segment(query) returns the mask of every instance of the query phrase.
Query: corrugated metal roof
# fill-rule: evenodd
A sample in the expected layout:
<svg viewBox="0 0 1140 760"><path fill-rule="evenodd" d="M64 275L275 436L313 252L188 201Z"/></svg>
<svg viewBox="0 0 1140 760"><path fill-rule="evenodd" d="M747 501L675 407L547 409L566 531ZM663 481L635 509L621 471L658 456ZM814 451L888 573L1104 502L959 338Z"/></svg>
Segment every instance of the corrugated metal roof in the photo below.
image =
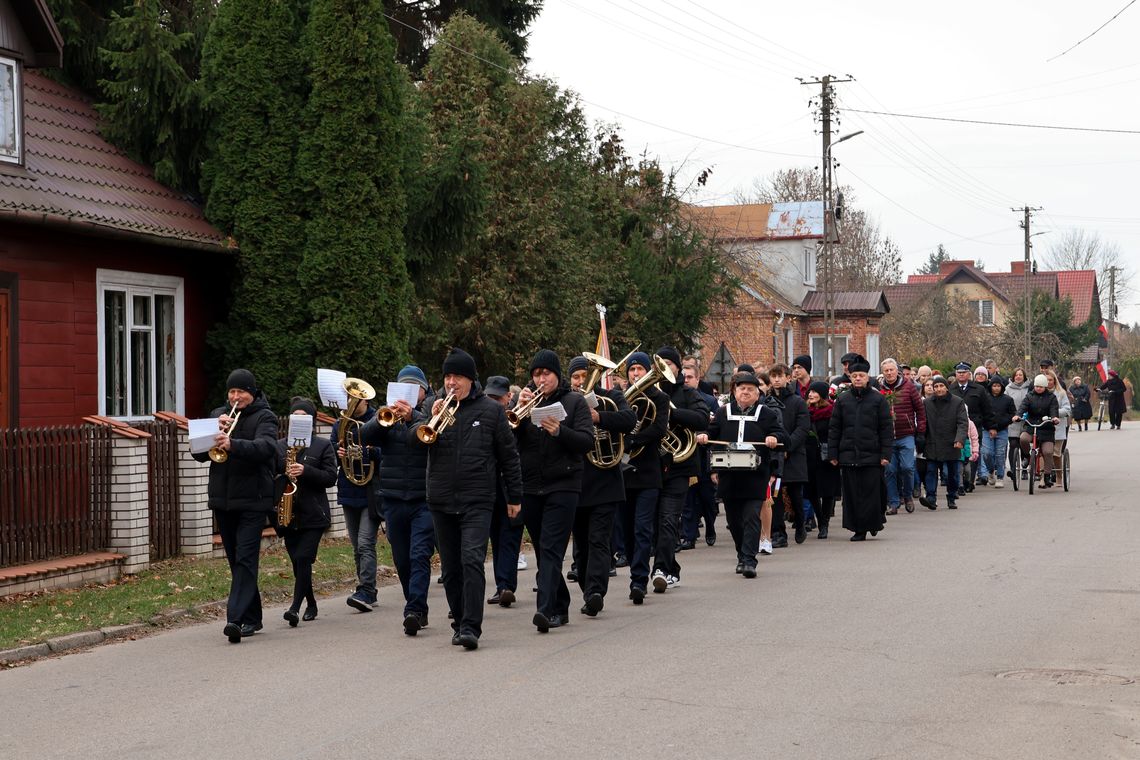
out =
<svg viewBox="0 0 1140 760"><path fill-rule="evenodd" d="M937 285L937 281L930 283L922 283L916 284L908 281L908 283L887 286L884 290L888 301L894 310L907 309L920 302L928 296Z"/></svg>
<svg viewBox="0 0 1140 760"><path fill-rule="evenodd" d="M834 294L834 307L837 312L873 312L881 314L890 310L883 291L839 291ZM825 293L821 291L810 291L805 298L801 308L810 313L823 313L826 302Z"/></svg>
<svg viewBox="0 0 1140 760"><path fill-rule="evenodd" d="M52 81L32 70L24 71L25 158L26 174L0 173L0 214L53 222L80 222L133 235L159 243L174 243L212 250L230 247L226 237L207 222L200 207L187 198L155 181L151 172L100 136L98 117L92 105L79 92Z"/></svg>
<svg viewBox="0 0 1140 760"><path fill-rule="evenodd" d="M1056 271L1059 298L1070 297L1072 304L1072 319L1074 324L1081 324L1088 320L1092 315L1093 302L1098 298L1098 284L1095 270L1077 270L1073 271Z"/></svg>

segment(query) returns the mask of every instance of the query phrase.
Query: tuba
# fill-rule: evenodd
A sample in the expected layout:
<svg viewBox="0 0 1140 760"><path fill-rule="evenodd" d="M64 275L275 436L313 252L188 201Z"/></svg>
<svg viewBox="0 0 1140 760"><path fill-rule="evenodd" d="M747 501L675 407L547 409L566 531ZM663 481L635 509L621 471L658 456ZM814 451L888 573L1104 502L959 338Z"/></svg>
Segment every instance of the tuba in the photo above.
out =
<svg viewBox="0 0 1140 760"><path fill-rule="evenodd" d="M286 487L277 506L277 524L282 527L288 527L293 519L293 498L298 488L296 479L289 475L289 482ZM286 452L285 467L287 473L290 465L295 464L298 453L302 447L298 446L289 446Z"/></svg>
<svg viewBox="0 0 1140 760"><path fill-rule="evenodd" d="M609 469L620 463L624 453L624 442L621 434L615 434L594 426L594 449L586 455L591 464L600 469ZM616 369L618 365L599 355L584 351L582 355L589 364L588 374L580 392L584 394L591 394L602 376ZM595 395L598 411L617 411L618 407L613 400L605 396Z"/></svg>
<svg viewBox="0 0 1140 760"><path fill-rule="evenodd" d="M208 453L209 458L214 462L219 464L224 463L228 460L228 451L216 446L210 449ZM228 416L232 417L227 428L223 431L227 436L231 435L237 424L242 412L235 413L238 404L234 403Z"/></svg>
<svg viewBox="0 0 1140 760"><path fill-rule="evenodd" d="M652 359L653 367L644 375L626 389L624 396L638 414L638 420L633 432L636 433L648 425L652 425L655 421L658 411L655 403L645 396L647 389L663 379L669 382L675 382L675 377L672 371L660 356L654 355ZM635 458L642 453L644 445L630 451L630 457Z"/></svg>
<svg viewBox="0 0 1140 760"><path fill-rule="evenodd" d="M435 443L441 433L455 421L460 402L453 391L447 395L439 412L428 421L420 425L416 430L417 437L424 445L430 445Z"/></svg>
<svg viewBox="0 0 1140 760"><path fill-rule="evenodd" d="M340 460L341 468L347 480L357 486L366 485L374 475L374 462L364 463L364 448L360 443L360 435L363 423L354 418L361 404L366 404L377 395L374 388L365 381L351 377L345 379L342 384L348 396L348 407L340 412L338 423L338 447L344 449L345 454ZM356 430L354 435L349 431L353 426Z"/></svg>
<svg viewBox="0 0 1140 760"><path fill-rule="evenodd" d="M696 450L696 442L694 432L681 426L671 426L660 444L660 453L672 455L673 462L680 463L691 457ZM675 405L670 402L671 409L677 409Z"/></svg>

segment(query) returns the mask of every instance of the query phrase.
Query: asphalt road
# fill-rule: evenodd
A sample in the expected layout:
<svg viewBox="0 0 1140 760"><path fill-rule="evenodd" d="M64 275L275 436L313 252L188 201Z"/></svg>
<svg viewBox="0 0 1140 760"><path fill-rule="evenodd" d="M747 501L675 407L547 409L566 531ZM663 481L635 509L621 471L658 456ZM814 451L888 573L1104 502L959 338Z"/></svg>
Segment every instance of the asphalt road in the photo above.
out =
<svg viewBox="0 0 1140 760"><path fill-rule="evenodd" d="M320 619L293 630L268 610L266 631L236 646L226 643L216 622L36 663L0 673L0 758L450 758L614 757L635 755L716 758L1140 758L1140 614L1140 510L1137 506L1140 425L1123 430L1074 434L1072 493L982 489L960 501L960 510L899 514L877 539L854 545L837 526L827 542L813 538L762 560L757 580L739 578L726 529L719 544L683 553L683 585L636 608L626 600L626 578L617 578L605 611L595 620L573 613L572 625L540 636L531 625L533 568L522 576L521 605L487 612L480 649L471 653L451 646L442 593L433 585L432 627L413 638L402 636L397 588L385 588L375 613L354 613L338 598L323 601Z"/></svg>

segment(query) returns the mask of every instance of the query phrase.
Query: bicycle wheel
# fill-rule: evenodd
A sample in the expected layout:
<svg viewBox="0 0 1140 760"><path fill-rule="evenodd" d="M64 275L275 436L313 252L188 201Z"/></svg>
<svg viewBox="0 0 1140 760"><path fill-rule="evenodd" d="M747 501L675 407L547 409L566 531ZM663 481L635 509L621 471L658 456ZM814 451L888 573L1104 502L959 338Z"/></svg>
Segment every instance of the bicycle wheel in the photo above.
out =
<svg viewBox="0 0 1140 760"><path fill-rule="evenodd" d="M1062 473L1063 487L1065 492L1070 491L1070 455L1067 447L1062 454Z"/></svg>
<svg viewBox="0 0 1140 760"><path fill-rule="evenodd" d="M1105 405L1103 401L1100 401L1098 408L1097 430L1101 431L1104 417L1104 411Z"/></svg>
<svg viewBox="0 0 1140 760"><path fill-rule="evenodd" d="M1019 491L1020 463L1020 451L1018 447L1010 450L1009 476L1012 482L1013 491Z"/></svg>
<svg viewBox="0 0 1140 760"><path fill-rule="evenodd" d="M1035 489L1035 484L1037 476L1036 467L1038 456L1038 452L1034 449L1030 449L1030 457L1029 455L1030 468L1028 480L1028 493L1033 496Z"/></svg>

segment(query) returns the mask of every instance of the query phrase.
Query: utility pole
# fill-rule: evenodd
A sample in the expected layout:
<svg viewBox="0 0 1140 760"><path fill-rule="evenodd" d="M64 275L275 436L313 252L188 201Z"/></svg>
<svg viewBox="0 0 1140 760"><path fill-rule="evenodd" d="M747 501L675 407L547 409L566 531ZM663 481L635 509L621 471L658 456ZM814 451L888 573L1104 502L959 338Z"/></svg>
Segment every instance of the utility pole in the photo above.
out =
<svg viewBox="0 0 1140 760"><path fill-rule="evenodd" d="M1114 325L1117 311L1115 290L1116 276L1119 267L1112 265L1109 269L1110 285L1109 312L1108 345L1108 366L1111 368L1113 364Z"/></svg>
<svg viewBox="0 0 1140 760"><path fill-rule="evenodd" d="M1020 209L1013 208L1011 211L1023 213L1023 220L1020 224L1024 233L1024 313L1025 331L1024 366L1028 368L1032 366L1032 296L1030 284L1032 269L1032 261L1031 252L1032 246L1030 229L1032 212L1043 210L1041 207L1030 207L1026 206Z"/></svg>
<svg viewBox="0 0 1140 760"><path fill-rule="evenodd" d="M835 290L833 286L834 266L832 252L832 230L830 226L834 221L834 207L832 202L831 131L831 122L834 105L834 84L853 81L853 78L837 79L831 75L826 75L814 80L798 80L804 85L820 85L820 117L822 128L822 166L824 217L823 263L825 308L824 313L828 379L835 374L835 360L833 346L835 327Z"/></svg>

